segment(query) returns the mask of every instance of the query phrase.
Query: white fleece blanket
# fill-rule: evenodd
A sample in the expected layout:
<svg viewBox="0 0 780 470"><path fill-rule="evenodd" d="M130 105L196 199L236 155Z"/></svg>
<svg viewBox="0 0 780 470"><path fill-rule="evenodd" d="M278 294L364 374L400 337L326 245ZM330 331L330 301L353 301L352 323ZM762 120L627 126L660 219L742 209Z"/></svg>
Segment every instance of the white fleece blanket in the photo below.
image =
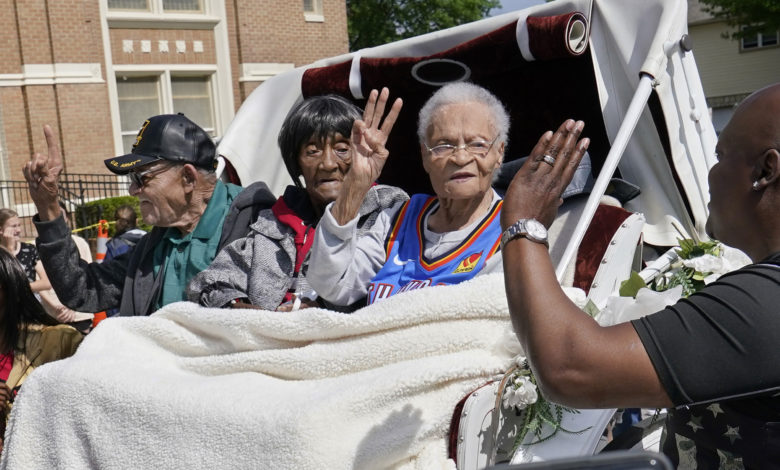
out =
<svg viewBox="0 0 780 470"><path fill-rule="evenodd" d="M462 285L429 288L397 295L347 316L318 308L289 313L207 309L185 302L170 305L147 318L108 319L86 338L73 358L39 367L26 382L14 405L0 467L7 469L98 468L272 468L276 469L405 468L455 468L446 451L451 417L457 402L489 378L506 370L520 345L506 337L510 328L502 274L482 276Z"/></svg>

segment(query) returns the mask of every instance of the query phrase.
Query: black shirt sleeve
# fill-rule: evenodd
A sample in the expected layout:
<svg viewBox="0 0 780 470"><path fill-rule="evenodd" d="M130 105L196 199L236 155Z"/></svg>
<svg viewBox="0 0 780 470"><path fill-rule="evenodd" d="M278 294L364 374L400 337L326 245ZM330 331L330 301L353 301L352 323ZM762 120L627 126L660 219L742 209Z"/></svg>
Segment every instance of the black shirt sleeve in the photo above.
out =
<svg viewBox="0 0 780 470"><path fill-rule="evenodd" d="M777 365L777 353L780 342L780 270L779 266L759 264L749 266L725 275L699 292L659 312L632 322L666 391L676 406L749 396L780 390L780 369Z"/></svg>

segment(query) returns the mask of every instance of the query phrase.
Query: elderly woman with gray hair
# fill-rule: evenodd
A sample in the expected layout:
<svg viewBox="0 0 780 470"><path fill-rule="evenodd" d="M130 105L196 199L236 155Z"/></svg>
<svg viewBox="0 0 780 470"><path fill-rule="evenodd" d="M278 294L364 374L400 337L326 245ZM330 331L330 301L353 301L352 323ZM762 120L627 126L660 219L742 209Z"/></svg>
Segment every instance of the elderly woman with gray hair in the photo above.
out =
<svg viewBox="0 0 780 470"><path fill-rule="evenodd" d="M345 179L336 200L328 206L317 228L311 254L308 280L320 296L335 305L348 305L365 300L369 304L400 292L435 285L460 283L482 273L503 270L497 253L501 231L498 218L503 200L491 187L494 174L502 163L509 127L509 116L500 101L486 89L470 83L460 82L444 86L431 96L419 113L418 134L424 169L428 173L435 195L415 194L409 201L397 204L383 211L372 228L359 236L356 231L357 215L356 209L379 175L389 153L383 146L372 146L372 135L362 136L362 126L371 124L356 122L352 136L353 166ZM373 114L373 120L381 119L389 92L384 88ZM384 121L394 123L401 106L400 98L394 104Z"/></svg>

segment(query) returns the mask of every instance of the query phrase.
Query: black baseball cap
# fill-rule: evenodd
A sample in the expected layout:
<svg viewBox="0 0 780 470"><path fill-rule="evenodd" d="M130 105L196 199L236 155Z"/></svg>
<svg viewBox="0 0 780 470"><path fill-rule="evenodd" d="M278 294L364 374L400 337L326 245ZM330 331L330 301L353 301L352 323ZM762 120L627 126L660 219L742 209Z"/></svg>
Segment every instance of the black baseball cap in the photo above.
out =
<svg viewBox="0 0 780 470"><path fill-rule="evenodd" d="M199 126L182 114L183 113L153 116L145 121L138 133L130 154L107 159L104 162L107 168L114 173L123 175L137 168L159 160L165 160L184 164L188 163L195 166L212 170L216 168L216 147L210 136Z"/></svg>

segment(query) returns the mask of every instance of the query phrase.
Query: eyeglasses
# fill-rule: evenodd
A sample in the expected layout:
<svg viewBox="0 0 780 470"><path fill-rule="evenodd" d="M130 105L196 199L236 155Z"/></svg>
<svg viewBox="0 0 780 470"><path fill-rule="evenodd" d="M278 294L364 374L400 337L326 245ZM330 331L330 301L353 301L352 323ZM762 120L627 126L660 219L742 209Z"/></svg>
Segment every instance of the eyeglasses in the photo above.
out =
<svg viewBox="0 0 780 470"><path fill-rule="evenodd" d="M127 174L132 184L135 184L138 189L142 188L146 185L153 179L160 174L172 167L172 165L164 165L158 167L149 169L145 171L138 172L132 171Z"/></svg>
<svg viewBox="0 0 780 470"><path fill-rule="evenodd" d="M458 146L450 144L442 144L431 147L426 146L426 148L434 157L438 158L447 157L455 154L457 151L462 149L475 156L480 157L484 157L490 150L498 138L498 134L494 139L489 142L478 140L474 141Z"/></svg>

